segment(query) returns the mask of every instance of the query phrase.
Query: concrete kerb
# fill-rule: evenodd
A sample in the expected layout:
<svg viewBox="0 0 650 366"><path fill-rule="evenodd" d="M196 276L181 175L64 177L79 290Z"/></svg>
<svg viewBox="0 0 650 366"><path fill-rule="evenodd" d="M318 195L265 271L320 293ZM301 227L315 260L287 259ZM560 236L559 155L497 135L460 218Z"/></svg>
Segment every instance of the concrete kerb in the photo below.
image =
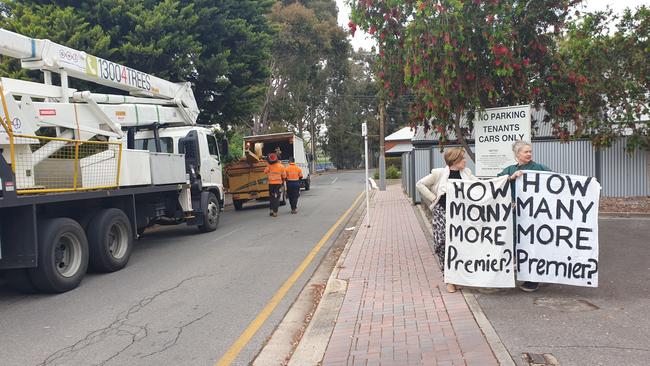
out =
<svg viewBox="0 0 650 366"><path fill-rule="evenodd" d="M477 323L484 335L492 351L496 358L499 365L510 366L517 366L498 335L485 315L474 295L467 289L460 289ZM417 205L415 209L418 211L422 219L420 223L425 231L425 237L431 238L432 228L426 213L422 207L422 205Z"/></svg>
<svg viewBox="0 0 650 366"><path fill-rule="evenodd" d="M599 212L599 218L650 218L650 213L638 212Z"/></svg>
<svg viewBox="0 0 650 366"><path fill-rule="evenodd" d="M343 251L339 257L337 263L330 276L325 290L312 319L307 327L304 334L292 356L288 366L314 365L320 364L323 358L336 323L337 318L347 290L347 281L341 280L337 278L343 263L349 252L352 243L355 239L358 232L359 225L363 225L365 214L365 205L361 204L361 208L359 216L355 219L355 229L353 234L348 238ZM375 192L371 191L371 202Z"/></svg>
<svg viewBox="0 0 650 366"><path fill-rule="evenodd" d="M342 252L334 265L331 273L328 278L329 267L327 264L331 249L330 249L281 321L251 364L255 366L280 365L285 365L297 357L304 357L315 358L322 351L317 362L313 363L298 363L298 365L305 364L316 364L322 359L335 323L336 318L344 297L347 286L347 282L336 279L341 265L356 234L356 229L346 242ZM308 318L309 312L313 310L313 299L312 292L315 285L320 285L327 279L326 285L319 303L311 319ZM361 223L365 212L365 205L361 201L346 222L346 225L353 221L357 225ZM301 339L296 339L308 319L309 323ZM342 229L334 240L336 242L344 231ZM332 315L333 319L328 318Z"/></svg>

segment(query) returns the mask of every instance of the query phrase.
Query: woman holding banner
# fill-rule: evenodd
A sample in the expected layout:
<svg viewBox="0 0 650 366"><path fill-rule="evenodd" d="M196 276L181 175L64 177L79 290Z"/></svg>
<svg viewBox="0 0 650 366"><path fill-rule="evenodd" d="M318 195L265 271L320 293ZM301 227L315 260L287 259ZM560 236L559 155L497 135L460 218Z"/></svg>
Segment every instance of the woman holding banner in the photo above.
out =
<svg viewBox="0 0 650 366"><path fill-rule="evenodd" d="M514 181L523 175L523 170L546 171L552 171L544 165L537 163L532 160L532 144L523 140L519 140L513 144L512 148L517 164L511 165L505 168L498 176L508 175L512 183L512 188L513 200L515 195ZM539 283L526 281L520 287L520 289L526 292L533 292L539 290Z"/></svg>
<svg viewBox="0 0 650 366"><path fill-rule="evenodd" d="M416 187L421 196L431 203L429 207L432 212L433 239L434 251L438 257L442 269L444 272L445 248L446 237L445 232L446 228L445 224L446 210L446 191L448 179L455 179L478 180L466 166L466 162L465 153L463 148L450 148L445 151L444 155L444 159L447 166L443 168L432 169L431 173L417 182ZM455 284L447 284L446 288L448 292L452 293L456 291Z"/></svg>

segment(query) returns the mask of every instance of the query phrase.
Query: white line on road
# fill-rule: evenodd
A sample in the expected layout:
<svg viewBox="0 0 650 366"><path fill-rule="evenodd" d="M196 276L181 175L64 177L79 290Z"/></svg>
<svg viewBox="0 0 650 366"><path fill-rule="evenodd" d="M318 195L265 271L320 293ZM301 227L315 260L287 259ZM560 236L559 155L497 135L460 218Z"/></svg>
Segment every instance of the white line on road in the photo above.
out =
<svg viewBox="0 0 650 366"><path fill-rule="evenodd" d="M334 178L334 180L330 183L333 184L337 181L338 177Z"/></svg>

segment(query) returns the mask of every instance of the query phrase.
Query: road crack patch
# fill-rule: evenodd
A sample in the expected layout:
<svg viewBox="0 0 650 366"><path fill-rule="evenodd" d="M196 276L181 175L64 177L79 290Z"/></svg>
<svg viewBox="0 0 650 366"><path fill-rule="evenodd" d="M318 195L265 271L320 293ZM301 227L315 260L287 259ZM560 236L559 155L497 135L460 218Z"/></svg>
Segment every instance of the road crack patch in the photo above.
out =
<svg viewBox="0 0 650 366"><path fill-rule="evenodd" d="M104 365L118 357L138 343L148 338L152 335L149 322L143 325L137 324L138 320L133 319L140 312L153 304L155 300L171 293L192 281L213 277L217 274L202 274L189 277L180 281L172 286L153 293L141 299L124 311L120 312L113 322L100 329L93 330L70 346L60 349L46 357L38 366L50 366L66 364L75 364L75 358L79 357L78 360L84 360L83 354L88 353L94 360L96 365ZM171 341L165 343L162 349L151 354L159 353L174 346L177 342L184 328L208 316L212 312L207 312L176 327L177 333ZM91 348L103 342L110 342L107 347L103 347L94 353ZM111 345L113 348L120 347L116 350L110 351ZM86 364L91 360L85 360Z"/></svg>

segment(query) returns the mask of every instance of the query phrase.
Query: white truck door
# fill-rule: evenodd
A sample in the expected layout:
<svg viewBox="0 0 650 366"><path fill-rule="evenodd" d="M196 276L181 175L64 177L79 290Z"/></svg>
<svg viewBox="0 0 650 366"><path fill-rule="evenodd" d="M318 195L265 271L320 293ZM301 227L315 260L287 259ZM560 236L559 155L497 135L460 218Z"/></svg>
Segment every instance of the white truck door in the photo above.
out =
<svg viewBox="0 0 650 366"><path fill-rule="evenodd" d="M301 168L304 179L307 179L310 174L308 161L307 160L303 143L301 139L294 137L294 144L293 142L294 150L294 156L297 167L298 166Z"/></svg>
<svg viewBox="0 0 650 366"><path fill-rule="evenodd" d="M221 186L222 181L221 178L221 165L219 157L216 139L213 135L204 131L200 131L200 137L201 163L201 178L203 186Z"/></svg>

